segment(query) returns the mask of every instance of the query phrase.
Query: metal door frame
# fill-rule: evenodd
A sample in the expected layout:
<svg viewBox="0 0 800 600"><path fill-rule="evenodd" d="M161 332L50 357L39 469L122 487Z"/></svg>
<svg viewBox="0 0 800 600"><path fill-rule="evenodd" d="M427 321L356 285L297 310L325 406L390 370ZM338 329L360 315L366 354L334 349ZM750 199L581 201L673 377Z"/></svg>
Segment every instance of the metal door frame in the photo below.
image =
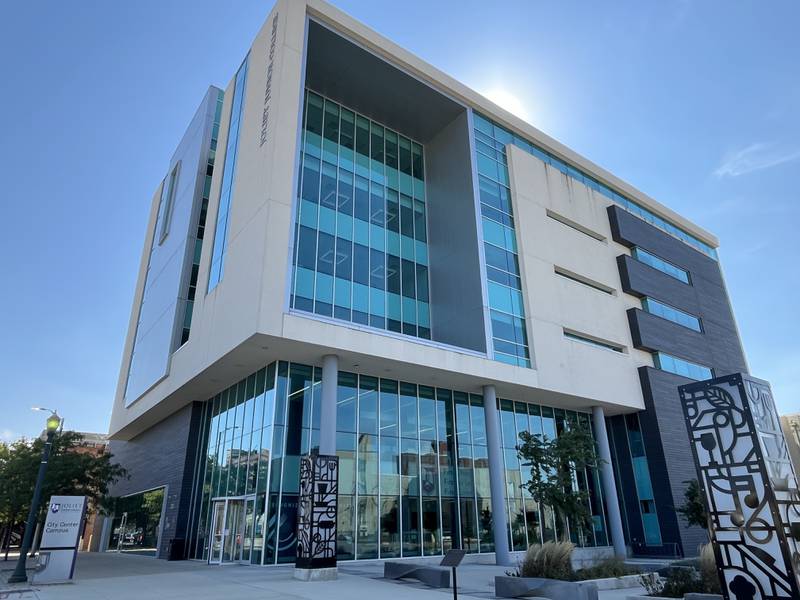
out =
<svg viewBox="0 0 800 600"><path fill-rule="evenodd" d="M247 511L247 503L252 502L255 508L256 494L227 497L215 497L211 499L212 510L211 535L213 537L217 521L216 503L224 503L222 514L222 536L220 546L220 551L219 560L212 560L213 548L213 539L210 542L207 564L219 565L234 564L250 564L249 557L245 562L242 558L242 552L245 544L250 543L244 538L242 544L236 556L226 561L223 559L225 546L228 536L225 532L225 528L228 518L229 505L233 502L238 502L243 509L241 515L240 521L237 525L239 531L244 532L246 528L245 523Z"/></svg>

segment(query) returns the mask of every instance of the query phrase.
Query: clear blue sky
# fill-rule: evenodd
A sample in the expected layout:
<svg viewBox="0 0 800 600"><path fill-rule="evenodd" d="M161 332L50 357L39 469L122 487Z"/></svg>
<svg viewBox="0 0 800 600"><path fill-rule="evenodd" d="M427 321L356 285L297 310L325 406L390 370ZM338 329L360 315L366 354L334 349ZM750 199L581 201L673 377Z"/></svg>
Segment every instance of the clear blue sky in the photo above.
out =
<svg viewBox="0 0 800 600"><path fill-rule="evenodd" d="M800 152L800 3L790 1L534 2L336 0L338 6L447 73L481 91L515 96L533 124L719 236L726 277L753 374L771 381L782 411L800 411L800 278L798 245ZM39 434L45 415L29 411L31 404L59 408L70 428L105 432L114 395L151 194L163 176L171 154L209 83L225 87L272 6L272 1L27 2L7 0L0 23L0 113L3 117L0 149L2 290L0 301L0 439Z"/></svg>

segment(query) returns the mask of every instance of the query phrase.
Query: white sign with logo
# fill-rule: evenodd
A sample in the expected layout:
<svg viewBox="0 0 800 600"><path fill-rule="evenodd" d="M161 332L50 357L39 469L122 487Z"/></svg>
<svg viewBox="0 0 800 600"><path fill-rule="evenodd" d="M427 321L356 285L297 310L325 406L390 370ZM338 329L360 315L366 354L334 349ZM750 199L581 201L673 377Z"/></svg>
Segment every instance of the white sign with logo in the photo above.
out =
<svg viewBox="0 0 800 600"><path fill-rule="evenodd" d="M83 527L86 505L86 496L52 496L49 503L39 550L39 564L32 580L36 583L50 583L70 580L73 576L75 560L79 540Z"/></svg>

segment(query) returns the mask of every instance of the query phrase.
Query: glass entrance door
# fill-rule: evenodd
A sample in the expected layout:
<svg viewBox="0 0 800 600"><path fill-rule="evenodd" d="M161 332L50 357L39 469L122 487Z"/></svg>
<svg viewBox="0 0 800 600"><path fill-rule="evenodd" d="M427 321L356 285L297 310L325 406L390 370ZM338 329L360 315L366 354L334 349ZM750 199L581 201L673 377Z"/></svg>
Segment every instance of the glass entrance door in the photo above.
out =
<svg viewBox="0 0 800 600"><path fill-rule="evenodd" d="M224 536L225 516L226 500L217 500L213 502L212 521L209 561L210 564L220 564L222 561L222 551Z"/></svg>
<svg viewBox="0 0 800 600"><path fill-rule="evenodd" d="M230 562L239 560L242 543L242 533L241 529L242 517L243 501L228 499L225 514L225 527L223 533L222 558L222 562Z"/></svg>
<svg viewBox="0 0 800 600"><path fill-rule="evenodd" d="M220 564L241 561L250 561L250 539L252 535L252 520L253 504L252 499L236 498L221 498L214 500L213 505L211 539L211 545L208 563L213 564ZM246 518L249 510L249 521L251 525L249 532Z"/></svg>
<svg viewBox="0 0 800 600"><path fill-rule="evenodd" d="M251 551L253 539L254 513L255 496L244 499L244 505L242 517L242 533L240 561L249 564L251 557Z"/></svg>

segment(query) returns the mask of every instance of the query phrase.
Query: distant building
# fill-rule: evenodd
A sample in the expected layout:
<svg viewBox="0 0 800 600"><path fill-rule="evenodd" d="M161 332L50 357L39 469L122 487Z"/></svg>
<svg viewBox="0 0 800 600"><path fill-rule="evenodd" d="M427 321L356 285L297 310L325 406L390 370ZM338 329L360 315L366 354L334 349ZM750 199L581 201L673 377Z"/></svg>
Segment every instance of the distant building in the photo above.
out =
<svg viewBox="0 0 800 600"><path fill-rule="evenodd" d="M796 474L800 474L800 413L795 414L780 416L781 425L786 439L794 469Z"/></svg>
<svg viewBox="0 0 800 600"><path fill-rule="evenodd" d="M531 473L519 464L515 447L523 430L553 436L579 425L593 430L600 448L608 451L608 469L578 473L575 484L591 496L592 527L567 532L583 548L615 546L640 557L694 555L707 533L688 524L675 510L695 473L677 385L748 369L718 258L716 237L322 0L279 0L224 90L210 86L168 164L153 196L110 427L112 453L131 473L113 492L149 506L144 494L163 489L164 514L139 527L158 534L155 555L266 565L295 561L299 457L315 450L340 456L338 544L339 560L439 555L456 546L475 553L519 551L559 536L551 507L537 505L519 486ZM442 34L461 44L460 34L442 23Z"/></svg>
<svg viewBox="0 0 800 600"><path fill-rule="evenodd" d="M74 431L82 437L80 444L74 449L77 451L94 451L101 455L104 452L108 444L109 438L108 434L89 432L82 432ZM47 436L46 430L40 434L39 438L45 440Z"/></svg>

